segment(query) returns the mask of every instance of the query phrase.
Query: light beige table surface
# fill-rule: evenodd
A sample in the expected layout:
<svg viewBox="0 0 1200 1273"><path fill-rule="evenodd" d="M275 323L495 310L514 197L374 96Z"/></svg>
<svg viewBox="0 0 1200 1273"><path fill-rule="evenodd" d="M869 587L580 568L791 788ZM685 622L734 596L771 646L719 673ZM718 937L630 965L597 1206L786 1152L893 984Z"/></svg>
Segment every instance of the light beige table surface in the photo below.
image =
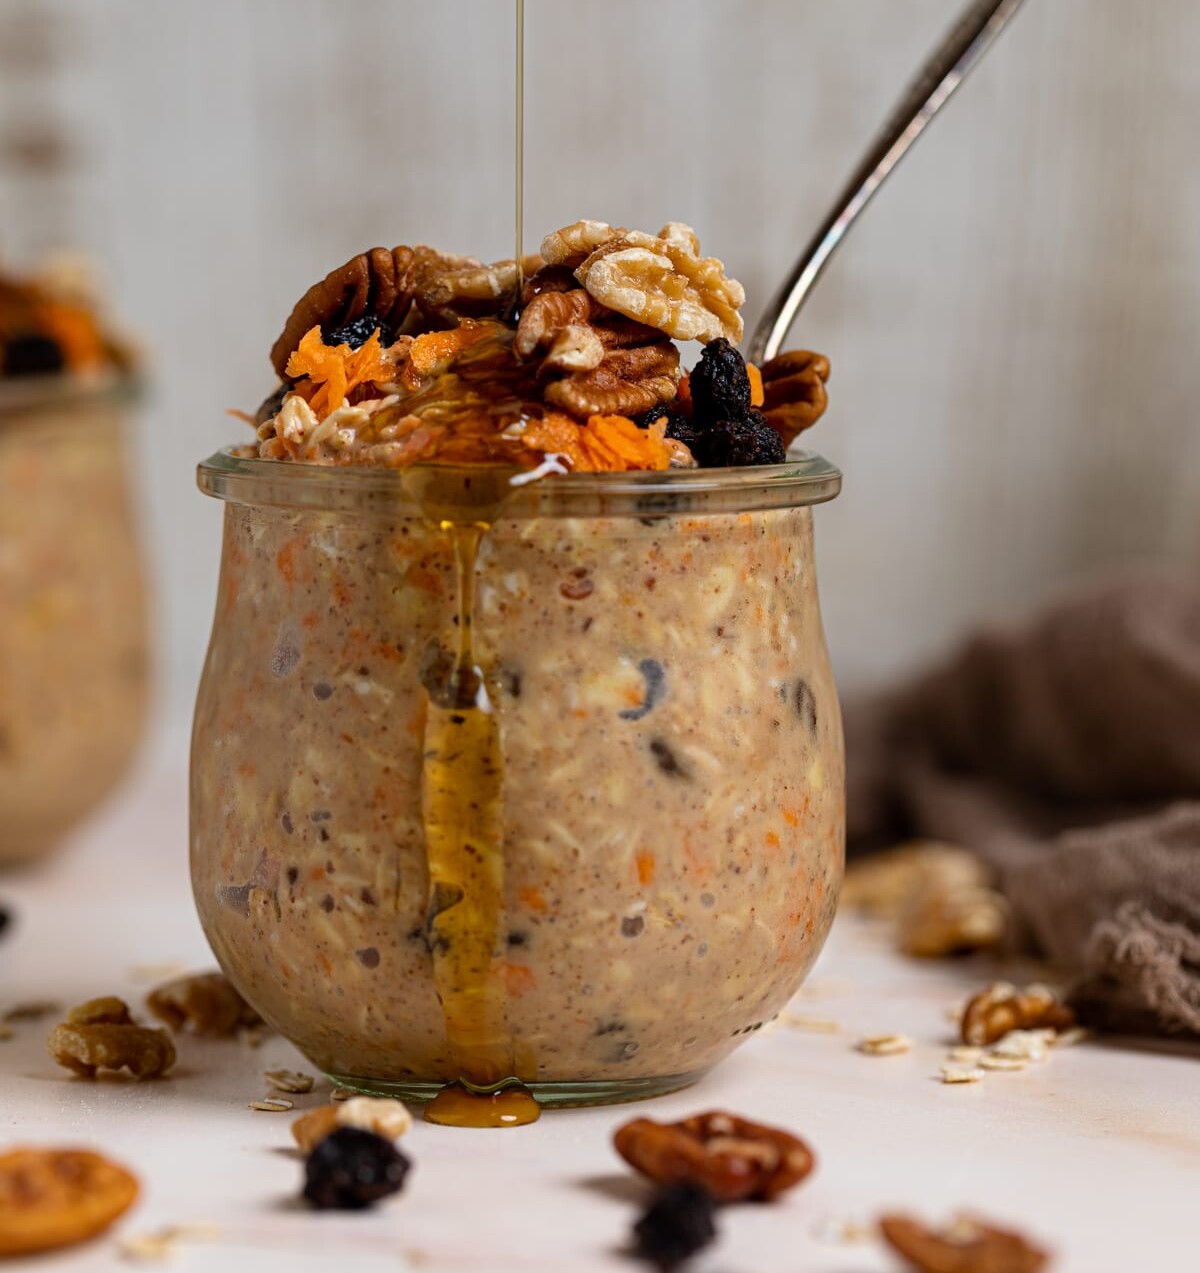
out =
<svg viewBox="0 0 1200 1273"><path fill-rule="evenodd" d="M47 1273L131 1268L120 1239L192 1222L216 1226L214 1237L182 1242L169 1265L181 1273L419 1270L572 1273L639 1268L619 1253L644 1192L609 1148L612 1129L635 1112L667 1119L718 1106L788 1127L809 1139L820 1159L815 1176L781 1203L723 1211L721 1242L694 1263L697 1273L883 1273L901 1268L875 1241L838 1241L840 1228L896 1206L939 1217L969 1207L1038 1235L1055 1249L1058 1273L1185 1273L1200 1265L1200 1053L1186 1048L1089 1044L1062 1051L1020 1073L991 1073L979 1084L949 1088L934 1079L953 1030L945 1015L985 973L966 964L916 965L891 954L881 931L843 917L816 972L790 1012L838 1024L834 1033L777 1022L696 1088L646 1105L554 1113L527 1129L485 1133L417 1125L402 1144L416 1164L404 1194L368 1214L309 1214L294 1203L302 1168L289 1151L289 1115L250 1112L245 1103L266 1094L262 1069L306 1066L290 1046L275 1037L255 1051L244 1044L183 1040L174 1077L151 1084L76 1081L57 1069L43 1050L48 1022L23 1023L0 1047L0 1143L91 1144L131 1165L144 1183L143 1197L112 1236L65 1254L4 1266ZM0 895L17 920L0 944L0 1007L42 997L69 1003L106 992L137 1000L170 968L210 965L186 886L185 785L152 767L44 871L0 878ZM908 1055L874 1059L853 1050L859 1036L894 1030L915 1040Z"/></svg>

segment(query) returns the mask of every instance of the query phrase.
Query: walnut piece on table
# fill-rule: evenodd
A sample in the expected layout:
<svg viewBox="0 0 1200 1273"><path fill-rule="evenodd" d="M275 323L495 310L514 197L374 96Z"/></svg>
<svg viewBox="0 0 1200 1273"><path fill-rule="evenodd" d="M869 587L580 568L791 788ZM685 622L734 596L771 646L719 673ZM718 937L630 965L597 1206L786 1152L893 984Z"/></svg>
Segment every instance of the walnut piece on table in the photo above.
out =
<svg viewBox="0 0 1200 1273"><path fill-rule="evenodd" d="M146 1001L148 1009L175 1032L189 1030L195 1034L210 1037L233 1037L243 1028L261 1025L261 1018L245 1001L222 973L214 971L187 975L170 981L152 991Z"/></svg>
<svg viewBox="0 0 1200 1273"><path fill-rule="evenodd" d="M85 1078L94 1078L99 1070L127 1070L138 1080L160 1077L174 1065L176 1058L175 1048L167 1031L138 1025L133 1019L126 1004L117 997L110 996L89 1001L72 1009L66 1021L55 1027L47 1041L48 1050L57 1063Z"/></svg>

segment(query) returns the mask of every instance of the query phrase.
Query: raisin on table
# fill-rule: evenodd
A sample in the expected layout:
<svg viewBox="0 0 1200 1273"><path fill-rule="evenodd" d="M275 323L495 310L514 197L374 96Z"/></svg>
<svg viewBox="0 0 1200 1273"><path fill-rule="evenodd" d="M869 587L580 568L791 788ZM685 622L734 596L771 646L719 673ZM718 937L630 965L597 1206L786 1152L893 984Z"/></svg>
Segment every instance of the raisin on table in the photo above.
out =
<svg viewBox="0 0 1200 1273"><path fill-rule="evenodd" d="M662 1270L674 1269L716 1239L717 1232L715 1222L715 1201L702 1187L686 1182L669 1185L663 1189L634 1227L635 1244L634 1253L640 1258L655 1264Z"/></svg>
<svg viewBox="0 0 1200 1273"><path fill-rule="evenodd" d="M342 1127L319 1142L306 1159L303 1197L316 1209L360 1210L369 1207L386 1196L400 1191L411 1165L410 1160L385 1138L374 1133L351 1127Z"/></svg>

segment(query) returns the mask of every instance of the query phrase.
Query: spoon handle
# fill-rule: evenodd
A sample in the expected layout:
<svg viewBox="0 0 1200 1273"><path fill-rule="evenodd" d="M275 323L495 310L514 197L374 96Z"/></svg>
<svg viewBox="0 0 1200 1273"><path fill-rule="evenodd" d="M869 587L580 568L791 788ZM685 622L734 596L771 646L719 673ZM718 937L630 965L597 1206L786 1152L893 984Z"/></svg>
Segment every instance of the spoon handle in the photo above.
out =
<svg viewBox="0 0 1200 1273"><path fill-rule="evenodd" d="M1021 4L1023 0L974 0L931 56L885 122L830 211L768 307L755 330L747 353L757 364L776 356L799 310L847 230L931 120L983 56Z"/></svg>

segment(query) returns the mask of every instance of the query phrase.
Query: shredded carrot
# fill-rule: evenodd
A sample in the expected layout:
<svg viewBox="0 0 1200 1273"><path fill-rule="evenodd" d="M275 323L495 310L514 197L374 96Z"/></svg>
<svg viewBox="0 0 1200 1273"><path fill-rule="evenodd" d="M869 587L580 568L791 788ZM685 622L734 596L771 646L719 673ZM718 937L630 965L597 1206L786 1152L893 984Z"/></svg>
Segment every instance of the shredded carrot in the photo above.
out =
<svg viewBox="0 0 1200 1273"><path fill-rule="evenodd" d="M690 374L684 373L678 383L676 391L676 402L686 411L690 411L692 404L692 399L690 391Z"/></svg>
<svg viewBox="0 0 1200 1273"><path fill-rule="evenodd" d="M761 407L764 401L764 393L762 376L760 370L754 363L746 362L746 369L750 384L751 394L751 407Z"/></svg>
<svg viewBox="0 0 1200 1273"><path fill-rule="evenodd" d="M549 909L544 896L538 888L531 886L520 888L518 897L522 905L537 912L544 913Z"/></svg>
<svg viewBox="0 0 1200 1273"><path fill-rule="evenodd" d="M635 855L635 859L639 883L643 886L647 886L652 883L655 875L656 865L654 853L647 850L639 850Z"/></svg>
<svg viewBox="0 0 1200 1273"><path fill-rule="evenodd" d="M446 368L455 356L492 333L494 329L493 325L465 319L458 327L444 331L427 332L415 338L409 347L409 358L401 377L401 382L407 388L415 390L420 386L420 381Z"/></svg>
<svg viewBox="0 0 1200 1273"><path fill-rule="evenodd" d="M508 994L513 997L518 997L534 989L536 985L536 976L529 966L508 962L503 965L503 973Z"/></svg>
<svg viewBox="0 0 1200 1273"><path fill-rule="evenodd" d="M90 370L104 365L105 359L104 341L94 317L85 308L60 300L47 298L39 301L35 307L38 326L60 346L68 369L74 370Z"/></svg>
<svg viewBox="0 0 1200 1273"><path fill-rule="evenodd" d="M257 427L258 422L253 415L239 409L231 408L226 410L226 414L232 417L240 420L254 427Z"/></svg>
<svg viewBox="0 0 1200 1273"><path fill-rule="evenodd" d="M666 419L662 417L648 428L641 428L628 418L620 415L592 415L583 426L562 413L548 412L542 419L529 422L521 438L527 446L543 452L562 455L574 470L593 472L639 470L665 470L670 464L670 452L664 442Z"/></svg>
<svg viewBox="0 0 1200 1273"><path fill-rule="evenodd" d="M394 362L384 354L377 329L365 343L356 350L346 343L330 347L323 342L319 325L314 325L303 336L298 347L291 355L287 364L288 376L307 377L315 387L308 401L318 419L323 419L345 404L349 394L360 385L387 380L394 374Z"/></svg>

